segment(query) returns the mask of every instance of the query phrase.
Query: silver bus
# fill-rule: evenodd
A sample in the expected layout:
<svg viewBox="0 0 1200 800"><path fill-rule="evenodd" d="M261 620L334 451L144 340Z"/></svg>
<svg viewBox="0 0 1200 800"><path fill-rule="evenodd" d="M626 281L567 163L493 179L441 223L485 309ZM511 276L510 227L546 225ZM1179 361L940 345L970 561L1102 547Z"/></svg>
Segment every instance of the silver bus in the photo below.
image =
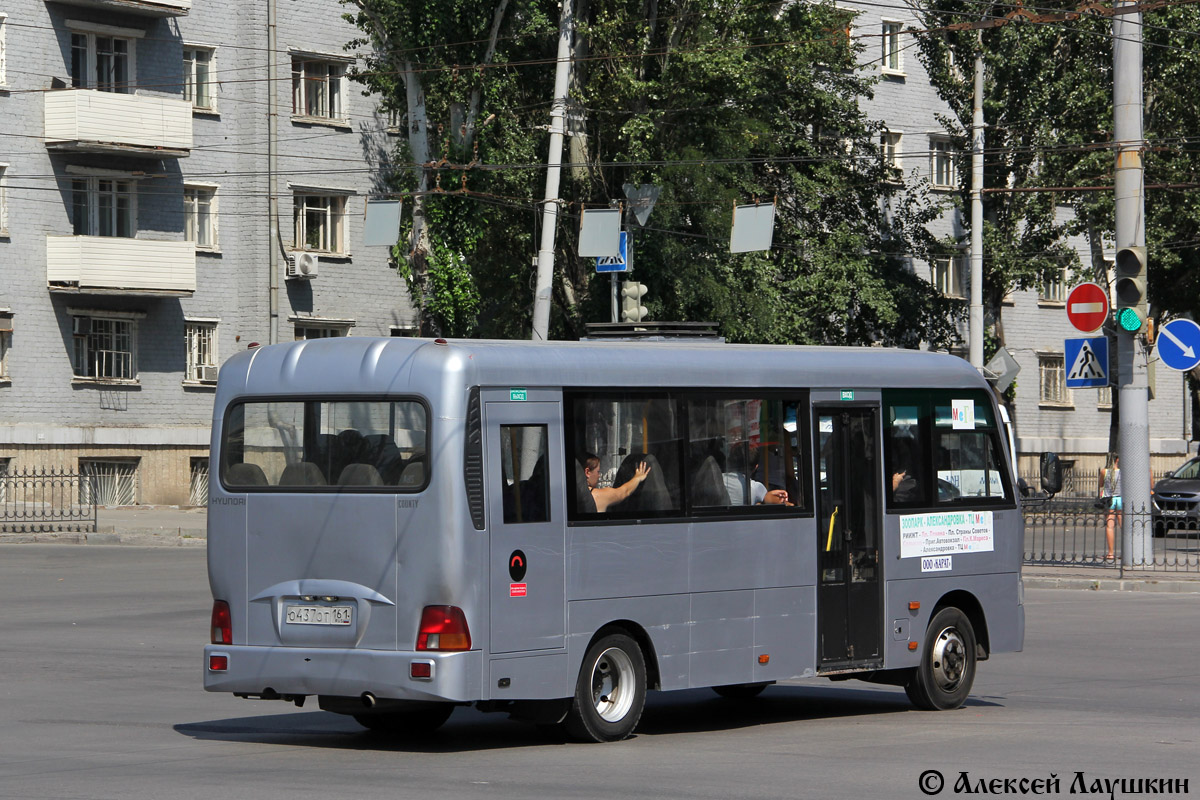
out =
<svg viewBox="0 0 1200 800"><path fill-rule="evenodd" d="M996 405L985 381L964 361L947 355L873 348L819 348L676 342L530 342L336 338L255 348L230 358L220 371L212 427L208 562L214 605L203 675L206 690L301 704L312 695L324 710L351 715L366 728L401 733L431 730L464 703L555 726L582 740L618 740L635 730L648 691L709 687L730 698L752 697L774 682L812 676L900 685L920 709L951 709L965 703L980 660L1023 648L1024 617L1021 575L1022 520Z"/></svg>

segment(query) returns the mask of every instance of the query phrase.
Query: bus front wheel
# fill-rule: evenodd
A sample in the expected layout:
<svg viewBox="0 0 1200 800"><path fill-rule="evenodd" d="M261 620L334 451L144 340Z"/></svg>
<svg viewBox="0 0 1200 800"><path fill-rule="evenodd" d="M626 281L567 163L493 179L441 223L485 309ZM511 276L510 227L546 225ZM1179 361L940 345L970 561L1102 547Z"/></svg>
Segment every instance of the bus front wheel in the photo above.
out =
<svg viewBox="0 0 1200 800"><path fill-rule="evenodd" d="M638 643L624 633L613 633L601 638L590 647L582 664L571 709L564 722L567 733L578 740L600 742L621 740L629 736L636 727L644 708L647 681L644 657Z"/></svg>
<svg viewBox="0 0 1200 800"><path fill-rule="evenodd" d="M948 607L940 610L928 624L920 662L905 685L906 694L916 707L925 710L950 710L962 706L972 688L977 662L976 639L972 625L966 615L956 607Z"/></svg>

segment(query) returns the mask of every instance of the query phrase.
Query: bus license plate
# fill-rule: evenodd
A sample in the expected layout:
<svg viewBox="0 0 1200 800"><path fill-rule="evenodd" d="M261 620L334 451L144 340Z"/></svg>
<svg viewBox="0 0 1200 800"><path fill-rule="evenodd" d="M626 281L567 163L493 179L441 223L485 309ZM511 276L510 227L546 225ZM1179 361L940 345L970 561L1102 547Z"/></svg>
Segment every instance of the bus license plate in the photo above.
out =
<svg viewBox="0 0 1200 800"><path fill-rule="evenodd" d="M285 618L287 623L291 624L314 625L352 625L352 606L324 606L290 605L285 608Z"/></svg>

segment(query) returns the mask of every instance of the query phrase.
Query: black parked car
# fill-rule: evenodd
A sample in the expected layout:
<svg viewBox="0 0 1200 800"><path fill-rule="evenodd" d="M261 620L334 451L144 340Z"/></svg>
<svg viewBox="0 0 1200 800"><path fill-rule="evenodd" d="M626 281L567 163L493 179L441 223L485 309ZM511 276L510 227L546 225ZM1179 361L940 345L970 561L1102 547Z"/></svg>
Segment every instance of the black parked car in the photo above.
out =
<svg viewBox="0 0 1200 800"><path fill-rule="evenodd" d="M1154 536L1163 536L1169 528L1184 528L1191 531L1200 530L1200 456L1191 459L1162 479L1155 485L1152 497Z"/></svg>

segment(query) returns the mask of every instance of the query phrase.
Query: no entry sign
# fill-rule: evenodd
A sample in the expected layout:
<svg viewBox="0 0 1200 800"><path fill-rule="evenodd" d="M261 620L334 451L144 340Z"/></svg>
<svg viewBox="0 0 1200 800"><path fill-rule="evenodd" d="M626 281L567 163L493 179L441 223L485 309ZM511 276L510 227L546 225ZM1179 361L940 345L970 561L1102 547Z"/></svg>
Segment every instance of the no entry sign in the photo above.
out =
<svg viewBox="0 0 1200 800"><path fill-rule="evenodd" d="M1083 332L1092 332L1101 327L1108 316L1109 305L1106 291L1096 283L1089 282L1078 285L1071 290L1067 299L1067 309L1068 319L1075 328Z"/></svg>

